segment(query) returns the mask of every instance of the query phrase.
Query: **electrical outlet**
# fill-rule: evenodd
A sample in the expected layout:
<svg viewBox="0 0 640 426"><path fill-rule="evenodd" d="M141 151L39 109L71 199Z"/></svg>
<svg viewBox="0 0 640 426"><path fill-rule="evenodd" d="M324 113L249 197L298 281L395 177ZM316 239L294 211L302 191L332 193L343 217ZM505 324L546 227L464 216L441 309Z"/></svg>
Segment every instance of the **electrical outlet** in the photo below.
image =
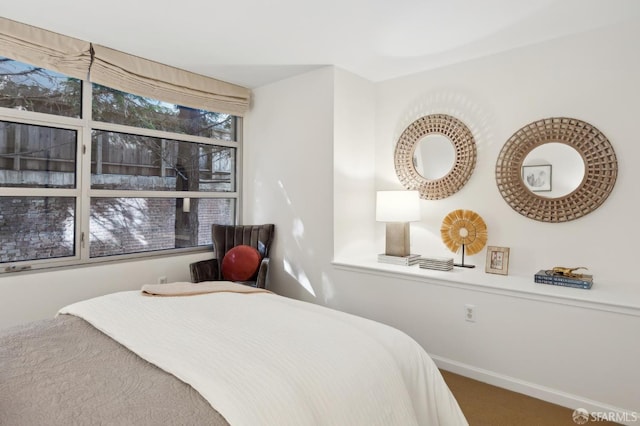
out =
<svg viewBox="0 0 640 426"><path fill-rule="evenodd" d="M467 321L471 322L475 322L476 320L476 309L475 305L469 304L465 304L464 307L464 319Z"/></svg>
<svg viewBox="0 0 640 426"><path fill-rule="evenodd" d="M158 284L166 284L167 282L167 277L165 276L159 276L157 280Z"/></svg>

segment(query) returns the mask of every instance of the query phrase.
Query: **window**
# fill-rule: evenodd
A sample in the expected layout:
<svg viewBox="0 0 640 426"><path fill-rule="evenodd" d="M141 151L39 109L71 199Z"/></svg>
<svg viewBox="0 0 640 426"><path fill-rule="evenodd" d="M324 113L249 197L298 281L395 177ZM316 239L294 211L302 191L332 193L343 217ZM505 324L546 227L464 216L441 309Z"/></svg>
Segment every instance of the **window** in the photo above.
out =
<svg viewBox="0 0 640 426"><path fill-rule="evenodd" d="M82 80L65 76L56 72L18 62L8 58L0 57L0 107L53 114L63 116L79 118L81 113L81 96Z"/></svg>
<svg viewBox="0 0 640 426"><path fill-rule="evenodd" d="M185 107L120 91L5 58L0 57L0 272L84 263L93 261L192 249L211 244L211 224L236 224L239 194L237 184L240 117L233 115Z"/></svg>

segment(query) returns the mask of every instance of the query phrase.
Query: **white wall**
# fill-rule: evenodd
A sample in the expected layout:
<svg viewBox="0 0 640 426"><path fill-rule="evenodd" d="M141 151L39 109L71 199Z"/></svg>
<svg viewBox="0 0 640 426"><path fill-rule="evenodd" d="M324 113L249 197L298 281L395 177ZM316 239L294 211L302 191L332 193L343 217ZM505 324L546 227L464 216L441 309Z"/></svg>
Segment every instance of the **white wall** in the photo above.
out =
<svg viewBox="0 0 640 426"><path fill-rule="evenodd" d="M393 148L400 133L417 117L431 113L447 113L462 119L473 131L478 149L477 166L468 184L458 193L444 200L422 202L423 221L412 224L412 252L430 255L460 256L447 251L438 233L443 219L450 211L461 208L475 210L486 220L489 234L488 244L512 248L508 277L495 277L496 284L517 287L539 270L557 266L587 266L597 281L591 295L607 300L623 300L638 308L634 312L613 312L457 288L426 285L345 273L344 280L363 280L362 287L393 285L393 293L379 288L380 298L389 306L381 317L416 336L443 365L468 375L568 405L640 411L640 388L631 384L640 382L640 371L636 363L640 356L640 341L634 337L640 329L640 289L631 267L635 262L634 243L640 232L634 225L636 215L631 202L637 195L636 182L640 181L640 169L632 164L640 155L636 127L640 89L640 57L636 52L640 31L636 24L596 31L378 84L376 100L376 189L400 188L393 166ZM520 216L503 201L495 183L495 163L501 147L512 134L527 123L548 117L575 117L594 125L608 137L617 153L620 176L611 195L598 210L578 220L561 224L542 223ZM479 267L466 273L465 281L485 281L485 251L465 259ZM466 323L461 314L465 303L473 303L480 314L476 323ZM384 228L377 226L376 247L383 248Z"/></svg>
<svg viewBox="0 0 640 426"><path fill-rule="evenodd" d="M104 263L83 267L9 274L3 274L0 279L0 329L14 325L42 319L53 318L59 309L74 302L118 291L137 290L147 283L156 283L159 277L164 276L168 282L179 281L190 281L189 272L189 263L212 257L207 253L194 254L114 263Z"/></svg>
<svg viewBox="0 0 640 426"><path fill-rule="evenodd" d="M375 192L375 183L372 178L375 174L375 133L375 93L373 84L341 69L335 69L334 92L334 141L333 170L334 186L333 190L334 204L334 258L355 257L370 251L374 244Z"/></svg>
<svg viewBox="0 0 640 426"><path fill-rule="evenodd" d="M639 371L640 345L636 337L640 319L640 291L631 272L634 259L632 244L638 235L631 204L640 172L632 163L639 153L634 124L638 111L640 63L634 42L640 34L632 25L593 32L374 85L340 70L326 68L254 90L255 104L246 122L245 151L245 222L276 222L277 230L272 277L275 291L285 295L324 304L390 324L412 335L445 368L575 408L632 410L640 411ZM401 188L393 168L393 149L398 136L411 121L427 113L452 113L470 126L478 145L478 163L469 183L458 193L442 201L422 201L423 221L412 224L412 252L434 255L450 255L438 236L442 218L454 208L473 209L482 215L489 227L489 244L511 247L510 276L494 278L506 291L491 291L471 285L445 285L440 281L331 265L332 253L343 264L353 257L374 256L383 249L384 226L374 222L374 190ZM540 223L520 216L503 201L495 185L494 170L498 152L506 140L524 124L550 116L576 117L597 126L610 140L617 152L620 174L614 191L602 207L577 221L561 224ZM557 265L588 266L596 278L596 288L590 291L591 299L626 300L632 309L600 309L594 304L570 303L552 298L520 297L508 289L531 281L535 270ZM467 260L479 266L465 275L466 282L494 280L484 272L485 251ZM463 304L475 303L479 318L475 324L463 321ZM373 136L374 158L368 140Z"/></svg>
<svg viewBox="0 0 640 426"><path fill-rule="evenodd" d="M418 253L450 254L440 241L439 230L442 219L451 211L460 208L475 210L484 218L489 230L489 244L511 247L510 275L528 277L538 270L555 266L587 266L596 279L598 287L639 294L638 280L627 268L635 262L634 243L640 232L634 224L636 215L632 202L640 176L640 169L634 164L640 153L637 136L640 60L636 42L640 37L638 22L634 24L563 39L383 83L377 85L376 156L377 186L380 190L400 187L393 166L393 148L398 136L411 121L425 113L444 112L456 116L466 123L475 134L478 151L476 168L467 185L447 199L422 202L423 221L413 225L413 246ZM541 223L519 215L504 202L495 183L495 165L499 151L510 136L526 124L546 117L574 117L592 124L607 136L616 151L619 169L619 178L611 195L599 209L580 219L562 224ZM484 251L470 260L478 264L484 264ZM378 242L382 237L382 227L378 227Z"/></svg>
<svg viewBox="0 0 640 426"><path fill-rule="evenodd" d="M400 274L371 271L354 271L341 267L333 274L340 298L339 306L347 311L391 325L407 333L423 346L441 368L519 392L527 394L575 409L580 407L592 411L640 411L640 396L637 384L640 377L637 366L639 352L637 336L640 317L624 313L588 308L559 299L555 301L518 296L508 292L487 292L483 287L429 279L404 277ZM465 303L475 305L476 322L468 322L463 319Z"/></svg>
<svg viewBox="0 0 640 426"><path fill-rule="evenodd" d="M333 96L334 74L333 68L327 67L256 89L253 94L253 102L250 112L245 118L243 217L243 223L272 223L276 224L275 237L271 252L270 279L274 291L304 300L314 300L330 282L326 272L333 250Z"/></svg>

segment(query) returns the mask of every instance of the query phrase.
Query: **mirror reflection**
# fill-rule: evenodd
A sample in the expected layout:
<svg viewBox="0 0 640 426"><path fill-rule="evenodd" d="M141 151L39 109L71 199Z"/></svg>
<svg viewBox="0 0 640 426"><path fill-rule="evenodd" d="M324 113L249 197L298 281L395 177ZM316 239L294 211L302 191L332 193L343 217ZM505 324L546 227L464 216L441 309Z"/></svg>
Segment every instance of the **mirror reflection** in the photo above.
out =
<svg viewBox="0 0 640 426"><path fill-rule="evenodd" d="M413 156L413 163L416 170L420 175L426 179L432 180L439 179L447 175L452 169L455 162L455 151L453 143L445 136L441 134L432 134L426 136L417 142Z"/></svg>
<svg viewBox="0 0 640 426"><path fill-rule="evenodd" d="M578 151L569 145L558 142L550 142L539 146L532 150L525 158L522 169L522 179L527 189L539 196L550 198L562 197L569 194L578 188L584 178L585 170L584 160Z"/></svg>

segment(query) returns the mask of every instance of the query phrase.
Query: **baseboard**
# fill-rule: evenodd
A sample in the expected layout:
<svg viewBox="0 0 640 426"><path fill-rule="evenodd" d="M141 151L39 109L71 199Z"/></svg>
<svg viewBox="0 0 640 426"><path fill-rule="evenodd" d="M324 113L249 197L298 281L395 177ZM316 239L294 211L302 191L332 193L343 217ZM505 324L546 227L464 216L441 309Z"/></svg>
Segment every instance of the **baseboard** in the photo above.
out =
<svg viewBox="0 0 640 426"><path fill-rule="evenodd" d="M638 425L640 421L640 413L592 400L522 380L441 357L435 355L431 355L438 368L495 386L526 395L575 410L581 407L594 415L604 416L618 423L628 425Z"/></svg>

